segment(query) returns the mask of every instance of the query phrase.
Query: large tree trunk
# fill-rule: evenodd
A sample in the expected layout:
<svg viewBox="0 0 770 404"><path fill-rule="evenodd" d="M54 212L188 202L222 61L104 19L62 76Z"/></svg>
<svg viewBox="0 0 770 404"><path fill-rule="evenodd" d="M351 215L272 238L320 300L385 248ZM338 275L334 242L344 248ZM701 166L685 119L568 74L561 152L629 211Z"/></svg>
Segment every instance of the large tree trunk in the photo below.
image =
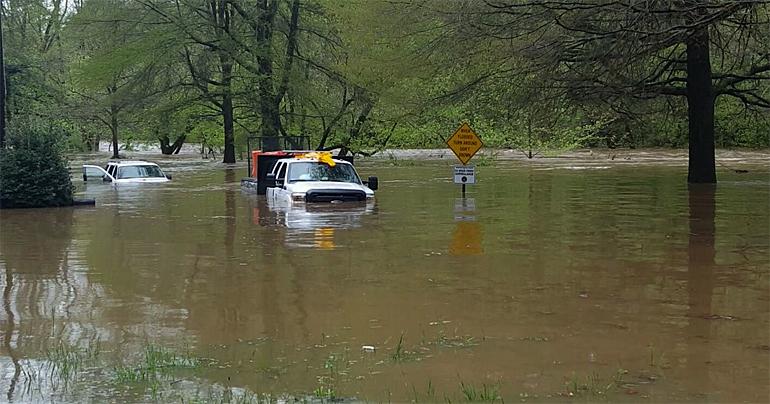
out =
<svg viewBox="0 0 770 404"><path fill-rule="evenodd" d="M6 86L5 71L4 52L2 16L3 12L0 12L0 148L3 148L5 143L6 125L5 109L6 97Z"/></svg>
<svg viewBox="0 0 770 404"><path fill-rule="evenodd" d="M232 72L232 62L224 59L230 56L222 56L222 72L223 78L222 82L223 86L222 111L224 131L224 154L223 163L236 163L234 145L234 124L232 98L231 92Z"/></svg>
<svg viewBox="0 0 770 404"><path fill-rule="evenodd" d="M262 116L261 135L263 136L262 143L262 148L266 151L279 150L280 121L279 112L280 98L276 104L277 97L273 81L273 57L271 47L274 25L274 19L277 14L279 2L274 0L270 2L262 0L260 4L261 14L259 18L256 35L257 43L266 50L258 56L258 70L261 77L259 82L260 102L260 112Z"/></svg>
<svg viewBox="0 0 770 404"><path fill-rule="evenodd" d="M708 27L703 26L687 42L687 89L689 132L689 158L688 183L716 183L714 120L714 106L715 98L713 88L709 49L709 36Z"/></svg>
<svg viewBox="0 0 770 404"><path fill-rule="evenodd" d="M263 151L274 151L280 149L279 137L280 135L280 119L278 106L274 101L275 97L270 94L263 95L261 112L262 114L262 119L261 134L263 137Z"/></svg>
<svg viewBox="0 0 770 404"><path fill-rule="evenodd" d="M118 109L115 105L111 107L110 122L110 126L112 137L112 146L113 154L112 158L119 158L118 141L118 124L117 113Z"/></svg>

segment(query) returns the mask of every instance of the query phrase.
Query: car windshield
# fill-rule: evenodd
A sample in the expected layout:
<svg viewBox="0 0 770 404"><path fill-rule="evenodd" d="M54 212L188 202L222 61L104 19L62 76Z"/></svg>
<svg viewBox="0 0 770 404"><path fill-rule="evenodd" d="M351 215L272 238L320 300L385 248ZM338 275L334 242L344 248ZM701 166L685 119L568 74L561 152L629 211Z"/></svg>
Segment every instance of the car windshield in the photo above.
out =
<svg viewBox="0 0 770 404"><path fill-rule="evenodd" d="M147 178L163 178L164 175L159 167L154 165L137 165L135 166L124 166L118 168L117 179Z"/></svg>
<svg viewBox="0 0 770 404"><path fill-rule="evenodd" d="M309 181L332 181L337 182L360 183L358 176L352 166L348 164L343 164L339 163L332 167L324 163L314 162L300 162L289 165L288 182Z"/></svg>

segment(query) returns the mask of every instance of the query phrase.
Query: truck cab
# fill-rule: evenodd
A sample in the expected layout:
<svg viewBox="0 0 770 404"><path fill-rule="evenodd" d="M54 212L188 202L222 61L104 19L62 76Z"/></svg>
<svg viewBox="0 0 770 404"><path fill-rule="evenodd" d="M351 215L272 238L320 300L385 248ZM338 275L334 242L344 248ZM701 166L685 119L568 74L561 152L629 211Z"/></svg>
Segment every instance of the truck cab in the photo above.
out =
<svg viewBox="0 0 770 404"><path fill-rule="evenodd" d="M364 202L373 200L375 191L378 187L378 179L370 176L366 181L362 181L354 167L350 162L344 160L332 158L329 153L319 153L313 152L288 158L277 159L265 176L266 195L269 203L280 205L289 205L299 203L316 203Z"/></svg>

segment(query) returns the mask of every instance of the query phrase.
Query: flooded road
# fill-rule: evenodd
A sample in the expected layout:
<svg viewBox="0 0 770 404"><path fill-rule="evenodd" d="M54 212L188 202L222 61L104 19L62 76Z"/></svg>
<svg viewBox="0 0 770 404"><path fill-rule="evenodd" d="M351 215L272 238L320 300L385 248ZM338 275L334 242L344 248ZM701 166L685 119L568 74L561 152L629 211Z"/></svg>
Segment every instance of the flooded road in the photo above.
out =
<svg viewBox="0 0 770 404"><path fill-rule="evenodd" d="M73 178L79 196L97 198L97 207L3 211L0 222L0 268L3 274L1 384L3 400L16 402L85 401L228 401L236 394L352 399L374 402L516 401L535 402L606 401L623 402L767 402L770 398L770 173L766 164L750 167L749 173L720 172L719 186L686 187L686 167L655 164L629 165L572 161L529 163L505 161L477 168L477 183L462 200L459 187L451 183L451 161L378 161L357 163L359 174L380 176L375 205L272 211L261 197L242 194L238 185L246 166L232 170L191 158L170 165L173 181L167 184L112 185ZM156 384L146 369L161 370ZM160 366L148 358L166 357Z"/></svg>

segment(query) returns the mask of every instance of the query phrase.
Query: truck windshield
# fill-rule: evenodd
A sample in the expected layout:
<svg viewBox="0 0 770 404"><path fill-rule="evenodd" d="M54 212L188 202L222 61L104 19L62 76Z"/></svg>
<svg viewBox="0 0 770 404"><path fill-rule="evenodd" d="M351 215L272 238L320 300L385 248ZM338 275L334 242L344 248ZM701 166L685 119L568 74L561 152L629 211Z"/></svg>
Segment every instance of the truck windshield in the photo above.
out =
<svg viewBox="0 0 770 404"><path fill-rule="evenodd" d="M135 166L124 166L118 168L117 179L145 178L149 178L164 177L163 173L158 166L150 165L139 165Z"/></svg>
<svg viewBox="0 0 770 404"><path fill-rule="evenodd" d="M314 162L300 162L289 165L288 182L311 181L328 181L354 183L360 183L358 176L352 166L348 164L341 164L339 163L332 167L324 163Z"/></svg>

